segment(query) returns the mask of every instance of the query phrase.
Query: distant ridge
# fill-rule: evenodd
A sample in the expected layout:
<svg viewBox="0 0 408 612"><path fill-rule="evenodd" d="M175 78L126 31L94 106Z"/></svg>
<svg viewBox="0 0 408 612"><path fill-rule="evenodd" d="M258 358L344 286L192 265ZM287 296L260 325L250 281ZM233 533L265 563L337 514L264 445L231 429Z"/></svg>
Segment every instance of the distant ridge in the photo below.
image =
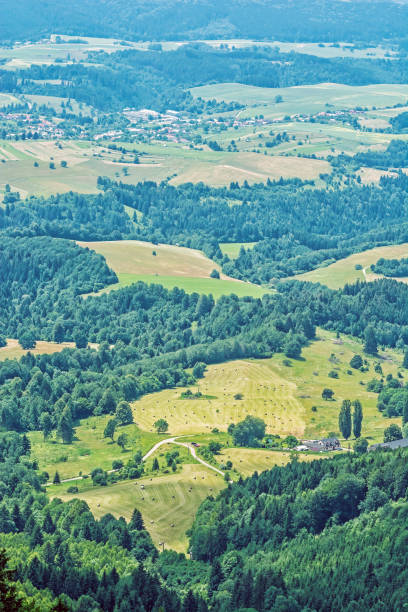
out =
<svg viewBox="0 0 408 612"><path fill-rule="evenodd" d="M377 42L384 39L406 38L408 22L408 8L406 0L395 2L388 0L356 0L349 2L338 0L232 0L73 0L68 4L63 0L20 0L16 2L0 0L0 41L35 40L57 32L74 35L126 38L133 40L148 40L214 38L239 38L272 39L294 41L348 41Z"/></svg>

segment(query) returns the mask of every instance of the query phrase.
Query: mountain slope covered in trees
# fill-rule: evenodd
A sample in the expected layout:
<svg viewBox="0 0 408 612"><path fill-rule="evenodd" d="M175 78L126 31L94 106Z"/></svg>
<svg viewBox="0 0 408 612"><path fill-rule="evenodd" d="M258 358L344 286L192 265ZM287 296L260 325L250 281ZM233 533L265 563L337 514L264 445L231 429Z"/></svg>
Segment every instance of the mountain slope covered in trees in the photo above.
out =
<svg viewBox="0 0 408 612"><path fill-rule="evenodd" d="M233 2L210 0L139 0L135 3L128 0L75 0L68 5L62 0L41 0L35 3L25 0L12 5L6 0L0 2L0 38L7 40L34 39L52 33L125 38L147 40L209 38L270 38L280 40L377 41L386 38L405 37L408 19L408 8L402 3L362 0L346 3L339 0L319 1L293 0L289 2L261 0L237 0Z"/></svg>

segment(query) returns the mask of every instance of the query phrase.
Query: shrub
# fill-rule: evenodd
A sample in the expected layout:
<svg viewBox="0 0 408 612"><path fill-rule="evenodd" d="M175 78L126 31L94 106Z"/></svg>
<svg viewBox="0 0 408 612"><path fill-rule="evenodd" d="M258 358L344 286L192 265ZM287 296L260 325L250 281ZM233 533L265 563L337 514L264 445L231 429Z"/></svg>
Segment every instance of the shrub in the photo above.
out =
<svg viewBox="0 0 408 612"><path fill-rule="evenodd" d="M354 355L350 361L350 366L355 369L360 369L363 365L363 361L361 356L359 355Z"/></svg>
<svg viewBox="0 0 408 612"><path fill-rule="evenodd" d="M79 490L77 486L70 486L69 488L68 486L67 493L75 494L78 493Z"/></svg>

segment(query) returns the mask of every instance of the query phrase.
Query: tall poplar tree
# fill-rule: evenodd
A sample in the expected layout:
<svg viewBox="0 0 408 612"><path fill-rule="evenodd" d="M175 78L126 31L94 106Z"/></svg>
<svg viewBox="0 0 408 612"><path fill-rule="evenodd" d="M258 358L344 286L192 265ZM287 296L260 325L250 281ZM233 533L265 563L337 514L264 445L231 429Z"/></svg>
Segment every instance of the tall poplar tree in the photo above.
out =
<svg viewBox="0 0 408 612"><path fill-rule="evenodd" d="M341 432L343 436L346 440L350 437L352 428L351 409L351 404L350 400L344 400L341 407L339 415L339 427Z"/></svg>
<svg viewBox="0 0 408 612"><path fill-rule="evenodd" d="M353 410L353 431L355 438L359 438L361 435L363 416L362 404L359 400L355 400L353 403L354 412Z"/></svg>

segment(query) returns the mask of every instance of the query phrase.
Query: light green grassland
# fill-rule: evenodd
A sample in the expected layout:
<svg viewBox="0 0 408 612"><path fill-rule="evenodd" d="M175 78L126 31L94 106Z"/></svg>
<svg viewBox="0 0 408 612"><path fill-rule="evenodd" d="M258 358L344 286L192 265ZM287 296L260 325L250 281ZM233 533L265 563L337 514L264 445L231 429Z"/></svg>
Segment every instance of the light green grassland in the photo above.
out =
<svg viewBox="0 0 408 612"><path fill-rule="evenodd" d="M129 433L130 443L126 454L102 437L107 417L92 417L83 421L77 428L77 440L71 445L43 441L40 432L30 433L34 456L39 461L40 469L46 469L52 477L56 469L63 478L89 472L95 467L110 468L113 459L127 460L137 449L145 453L161 437L151 431L155 420L165 418L169 424L169 432L162 437L185 434L185 441L197 441L201 446L214 439L225 445L217 459L221 462L232 461L234 470L244 476L285 463L291 458L288 451L276 452L263 449L240 449L231 447L231 439L226 432L228 425L244 418L248 414L258 416L267 422L267 432L281 435L294 434L299 438L322 437L338 430L338 413L343 399L361 399L364 415L362 435L372 442L381 441L384 429L391 423L401 423L401 418L387 419L376 409L377 395L366 391L367 382L376 375L373 370L374 363L381 362L384 376L390 373L397 375L402 356L394 351L381 352L379 358L368 357L369 371L364 373L350 369L349 362L353 354L363 354L361 343L349 337L336 338L333 333L318 330L318 339L304 349L302 360L291 360L291 366L284 365L282 354L263 360L239 360L208 367L205 377L196 384L207 399L180 400L182 389L173 389L147 395L132 405L136 424L120 429ZM66 500L76 496L86 501L97 517L109 512L129 519L134 507L138 507L156 544L164 541L166 546L185 552L187 542L185 534L201 501L226 485L223 478L193 460L182 447L164 445L156 453L161 469L157 475L150 472L153 456L147 462L147 475L137 481L126 481L105 487L93 487L89 479L49 487L50 494ZM183 463L176 473L165 473L165 451L178 448ZM335 391L334 401L322 401L321 392L327 386ZM313 460L316 454L299 454L299 460ZM68 494L67 489L74 484L79 488L79 494ZM330 378L328 374L332 370L338 371L339 379ZM234 397L238 392L242 394L241 401ZM60 461L63 455L68 457L68 461ZM221 433L212 432L216 426Z"/></svg>
<svg viewBox="0 0 408 612"><path fill-rule="evenodd" d="M408 257L408 244L386 246L372 249L351 255L332 264L294 277L299 280L304 281L317 282L325 285L333 289L337 289L342 287L346 284L365 280L370 281L383 277L371 272L370 266L376 263L380 258L393 259L399 259ZM408 282L408 278L397 278L402 282ZM364 268L360 270L354 269L356 265L360 265Z"/></svg>
<svg viewBox="0 0 408 612"><path fill-rule="evenodd" d="M272 291L260 286L245 282L181 276L163 276L136 274L118 274L119 283L111 286L110 290L124 287L140 281L150 284L160 284L165 288L170 290L176 287L182 289L187 293L212 294L215 300L224 295L234 294L240 297L248 296L253 297L260 297Z"/></svg>
<svg viewBox="0 0 408 612"><path fill-rule="evenodd" d="M230 423L244 419L248 415L258 416L266 422L268 432L283 436L293 434L300 438L307 436L323 436L331 432L338 432L338 412L343 399L360 399L363 403L365 418L362 433L376 441L382 441L382 432L389 423L376 408L377 395L366 391L365 387L368 381L377 376L373 370L374 362L380 361L385 374L392 373L396 376L402 356L387 350L382 359L367 358L371 369L365 373L353 370L351 375L347 374L351 357L356 353L362 354L362 344L347 337L338 342L333 334L319 330L319 339L303 350L303 360L292 360L292 367L283 366L283 355L275 355L271 360L240 360L208 367L205 377L198 384L199 391L214 399L190 400L180 400L181 389L170 389L145 396L133 404L135 422L144 430L152 430L154 421L160 416L169 422L169 430L173 435L200 433L210 433L214 427L225 431ZM326 386L335 390L335 401L328 402L322 400L321 393ZM329 371L338 368L339 379L328 378ZM234 399L237 393L242 394L243 400ZM311 410L312 406L317 406L317 413ZM400 418L390 422L401 422Z"/></svg>
<svg viewBox="0 0 408 612"><path fill-rule="evenodd" d="M176 287L183 289L188 293L212 293L215 299L223 295L233 293L240 297L247 296L260 297L270 291L262 287L246 282L237 281L222 274L220 279L210 278L211 271L215 269L220 270L219 266L200 252L196 250L169 245L156 245L147 242L133 241L114 241L110 242L77 243L81 246L91 248L105 257L108 264L118 275L119 283L112 285L103 291L108 291L127 286L139 281L151 284L162 284L167 290Z"/></svg>
<svg viewBox="0 0 408 612"><path fill-rule="evenodd" d="M408 98L408 85L395 85L385 84L362 86L350 86L332 83L324 83L316 85L299 86L276 89L251 86L235 83L224 83L193 88L191 92L194 96L228 102L236 101L245 104L248 108L240 114L240 117L252 116L256 114L262 114L266 117L275 118L281 118L286 115L303 114L311 114L329 109L349 109L357 107L390 106L399 103L405 103ZM280 103L276 103L275 98L280 95L284 100Z"/></svg>
<svg viewBox="0 0 408 612"><path fill-rule="evenodd" d="M169 144L137 145L138 150L145 154L141 159L142 163L136 165L129 162L119 163L119 157L90 142L63 141L63 150L59 149L54 141L20 142L0 141L0 162L3 158L6 162L0 164L0 184L10 183L24 195L49 195L73 190L85 193L97 193L96 181L98 176L106 176L132 185L144 180L162 181L172 176L170 183L176 185L188 182L203 182L215 186L228 186L231 181L237 181L241 184L246 180L251 184L275 179L297 177L304 179L317 179L321 173L331 173L331 167L326 161L320 160L265 156L250 152L238 153L190 150L183 145ZM60 168L61 159L68 162L68 168ZM52 157L55 161L55 170L48 168ZM129 150L133 150L136 145L129 145ZM34 162L38 163L39 167L34 167Z"/></svg>
<svg viewBox="0 0 408 612"><path fill-rule="evenodd" d="M233 469L237 470L243 477L247 477L251 475L256 471L261 472L270 469L275 466L282 466L287 464L291 459L292 454L289 452L273 451L266 449L232 448L226 448L221 451L218 460L225 462L229 460L233 463ZM322 457L327 457L328 455L321 455L302 453L296 453L297 459L301 461L311 461Z"/></svg>
<svg viewBox="0 0 408 612"><path fill-rule="evenodd" d="M254 242L248 243L220 243L219 245L222 253L227 255L231 259L235 259L238 257L241 247L243 247L247 250L251 249L258 243Z"/></svg>
<svg viewBox="0 0 408 612"><path fill-rule="evenodd" d="M273 126L260 127L255 130L247 128L246 133L242 133L238 140L233 130L229 130L217 138L221 145L227 146L233 138L239 150L256 148L262 152L267 151L268 155L309 155L314 154L320 157L342 153L353 154L373 148L384 149L396 135L390 134L384 134L353 129L349 126L332 122L324 124L320 123L311 123L307 121L292 121L279 123ZM289 135L290 140L272 148L265 147L265 143L271 140L274 135L284 132ZM407 139L407 135L398 135L398 138Z"/></svg>
<svg viewBox="0 0 408 612"><path fill-rule="evenodd" d="M126 433L129 441L125 453L116 443L112 443L110 439L102 437L106 425L111 416L89 417L81 421L80 425L76 427L76 437L72 444L64 444L55 438L44 441L42 432L31 432L29 436L32 444L33 457L38 461L40 469L49 473L51 480L57 470L61 479L72 478L82 474L89 474L96 466L106 470L112 469L112 460L117 459L126 460L139 450L144 454L157 442L166 437L158 434L142 431L134 424L117 428L114 438L115 442L119 434Z"/></svg>
<svg viewBox="0 0 408 612"><path fill-rule="evenodd" d="M87 502L95 516L99 518L105 514L110 513L117 517L123 516L129 521L136 506L141 512L146 526L156 545L161 548L163 541L165 547L182 552L187 552L187 540L186 531L191 527L198 507L207 496L217 494L225 485L223 478L203 466L195 464L186 464L180 473L162 475L152 479L146 478L136 481L124 481L108 487L96 487L88 491L75 496ZM73 496L63 492L67 486L55 487L49 492L64 500L70 500Z"/></svg>

